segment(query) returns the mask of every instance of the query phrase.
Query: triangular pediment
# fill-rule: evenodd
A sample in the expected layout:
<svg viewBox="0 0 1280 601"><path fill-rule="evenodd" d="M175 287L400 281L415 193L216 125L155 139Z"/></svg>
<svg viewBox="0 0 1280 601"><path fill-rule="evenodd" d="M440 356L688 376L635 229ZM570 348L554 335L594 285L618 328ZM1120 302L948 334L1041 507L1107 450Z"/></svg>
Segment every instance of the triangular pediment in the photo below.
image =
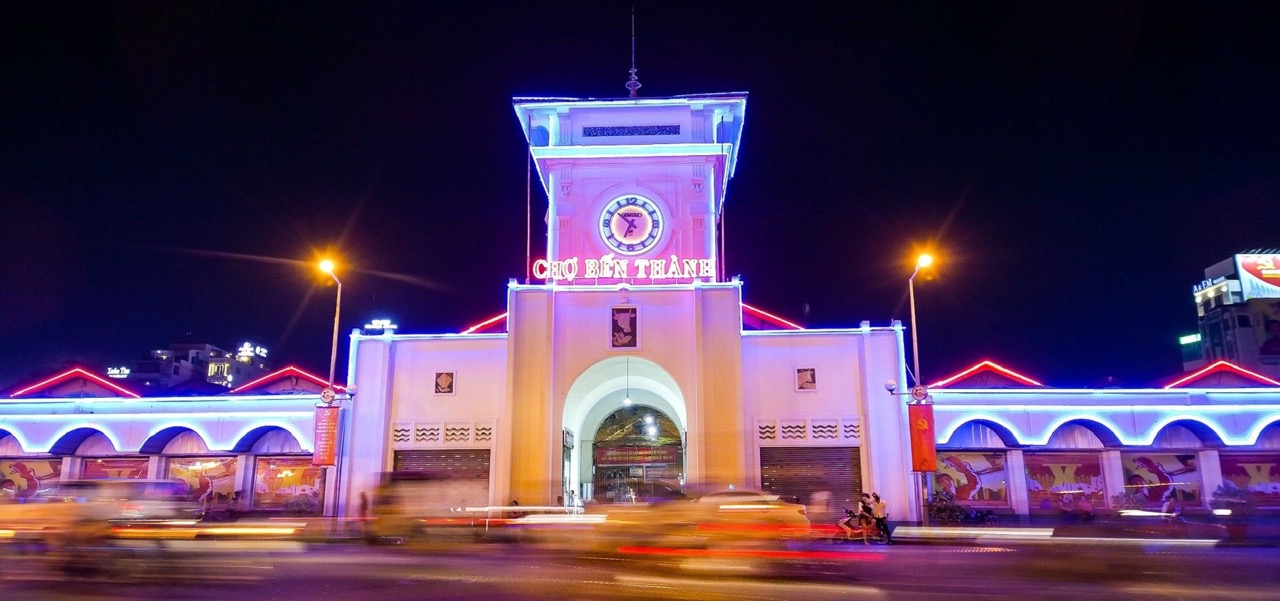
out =
<svg viewBox="0 0 1280 601"><path fill-rule="evenodd" d="M75 368L18 389L7 395L13 399L40 398L139 398L140 395L104 377L80 368Z"/></svg>
<svg viewBox="0 0 1280 601"><path fill-rule="evenodd" d="M293 366L288 366L233 389L231 394L318 394L331 385L323 378L317 376ZM344 392L345 386L333 384L332 388L338 392Z"/></svg>
<svg viewBox="0 0 1280 601"><path fill-rule="evenodd" d="M1040 382L988 360L984 360L966 369L931 384L930 388L973 389L992 389L1045 387Z"/></svg>
<svg viewBox="0 0 1280 601"><path fill-rule="evenodd" d="M1247 388L1280 386L1280 382L1240 367L1225 361L1219 361L1204 368L1183 376L1163 388L1169 389L1182 388Z"/></svg>

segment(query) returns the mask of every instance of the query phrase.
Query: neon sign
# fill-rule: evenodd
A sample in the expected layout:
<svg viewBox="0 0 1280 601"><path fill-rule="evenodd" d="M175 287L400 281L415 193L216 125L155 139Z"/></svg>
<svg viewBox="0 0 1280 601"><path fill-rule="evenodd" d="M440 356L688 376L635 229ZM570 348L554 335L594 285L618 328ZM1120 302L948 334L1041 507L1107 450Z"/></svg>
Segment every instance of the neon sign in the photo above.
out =
<svg viewBox="0 0 1280 601"><path fill-rule="evenodd" d="M126 379L132 371L127 367L109 367L107 370L108 377L118 379Z"/></svg>
<svg viewBox="0 0 1280 601"><path fill-rule="evenodd" d="M546 281L563 281L572 282L578 278L618 280L645 279L659 280L663 279L690 280L715 277L714 259L682 259L672 254L668 259L618 259L612 252L597 258L581 259L577 256L555 261L540 259L533 263L533 277Z"/></svg>
<svg viewBox="0 0 1280 601"><path fill-rule="evenodd" d="M245 342L238 348L237 357L243 359L251 358L256 356L263 358L267 357L267 349L260 346L256 346L249 342Z"/></svg>
<svg viewBox="0 0 1280 601"><path fill-rule="evenodd" d="M364 326L364 329L369 330L381 330L385 333L394 333L395 330L398 329L398 325L394 324L390 319L375 319Z"/></svg>

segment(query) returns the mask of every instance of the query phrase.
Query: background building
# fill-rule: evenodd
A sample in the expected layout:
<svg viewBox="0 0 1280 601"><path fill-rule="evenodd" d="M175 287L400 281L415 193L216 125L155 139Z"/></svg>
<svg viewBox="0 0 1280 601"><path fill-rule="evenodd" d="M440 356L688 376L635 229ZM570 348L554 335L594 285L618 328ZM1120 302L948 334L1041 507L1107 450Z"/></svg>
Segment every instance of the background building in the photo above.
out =
<svg viewBox="0 0 1280 601"><path fill-rule="evenodd" d="M1206 269L1204 280L1192 288L1199 322L1200 346L1205 364L1224 360L1273 378L1280 378L1280 249L1260 249L1238 254Z"/></svg>
<svg viewBox="0 0 1280 601"><path fill-rule="evenodd" d="M134 362L125 366L108 368L106 376L124 381L133 386L172 391L182 388L198 392L216 393L217 388L201 386L205 383L220 387L232 388L261 377L270 372L266 349L245 341L234 353L205 343L183 342L173 344L170 348L151 351L149 359Z"/></svg>

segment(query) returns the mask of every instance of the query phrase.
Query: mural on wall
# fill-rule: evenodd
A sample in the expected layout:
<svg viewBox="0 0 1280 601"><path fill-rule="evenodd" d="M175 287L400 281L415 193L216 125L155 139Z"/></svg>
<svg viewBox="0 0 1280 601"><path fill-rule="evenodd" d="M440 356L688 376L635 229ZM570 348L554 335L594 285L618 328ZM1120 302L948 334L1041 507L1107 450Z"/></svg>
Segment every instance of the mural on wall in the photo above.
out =
<svg viewBox="0 0 1280 601"><path fill-rule="evenodd" d="M1077 498L1084 495L1094 507L1101 508L1105 502L1105 488L1100 455L1091 453L1038 453L1028 452L1023 454L1026 471L1029 507L1033 510L1055 509L1064 505L1064 498Z"/></svg>
<svg viewBox="0 0 1280 601"><path fill-rule="evenodd" d="M1159 508L1164 502L1166 494L1174 494L1177 501L1185 503L1196 504L1200 502L1201 482L1197 467L1197 458L1195 454L1145 453L1122 453L1122 460L1126 493L1144 498L1148 507Z"/></svg>
<svg viewBox="0 0 1280 601"><path fill-rule="evenodd" d="M189 487L191 500L208 504L224 504L229 502L235 491L235 477L237 465L236 457L228 456L226 457L199 457L169 458L168 463L169 478L182 479Z"/></svg>
<svg viewBox="0 0 1280 601"><path fill-rule="evenodd" d="M87 479L144 479L148 476L149 459L144 457L135 458L89 458L84 460L82 472L82 478Z"/></svg>
<svg viewBox="0 0 1280 601"><path fill-rule="evenodd" d="M945 490L952 493L960 504L971 507L1008 507L1007 481L1004 453L957 452L957 453L943 451L938 454L938 469L934 475L935 490Z"/></svg>
<svg viewBox="0 0 1280 601"><path fill-rule="evenodd" d="M1280 454L1248 454L1222 453L1220 459L1223 479L1246 491L1251 500L1259 507L1274 508L1280 507Z"/></svg>
<svg viewBox="0 0 1280 601"><path fill-rule="evenodd" d="M324 468L313 466L310 456L290 456L288 457L260 457L256 459L253 501L253 508L260 509L281 510L294 515L319 515L322 507L322 498L324 486Z"/></svg>
<svg viewBox="0 0 1280 601"><path fill-rule="evenodd" d="M0 497L12 497L20 499L30 498L57 486L61 478L62 458L43 459L14 458L12 459L0 459Z"/></svg>

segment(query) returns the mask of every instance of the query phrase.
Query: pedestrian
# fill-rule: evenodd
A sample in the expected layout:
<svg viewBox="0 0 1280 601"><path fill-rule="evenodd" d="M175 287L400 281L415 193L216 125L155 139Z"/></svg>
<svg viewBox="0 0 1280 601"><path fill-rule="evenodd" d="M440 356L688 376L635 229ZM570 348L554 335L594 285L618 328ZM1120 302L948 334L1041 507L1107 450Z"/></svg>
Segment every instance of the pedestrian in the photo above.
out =
<svg viewBox="0 0 1280 601"><path fill-rule="evenodd" d="M1088 494L1084 492L1079 498L1075 505L1075 512L1081 522L1090 523L1094 517L1093 512L1093 507L1091 502L1088 498Z"/></svg>
<svg viewBox="0 0 1280 601"><path fill-rule="evenodd" d="M886 545L892 543L890 528L887 521L888 510L887 505L876 492L872 492L872 515L876 526L879 530Z"/></svg>
<svg viewBox="0 0 1280 601"><path fill-rule="evenodd" d="M243 491L235 491L232 496L226 511L228 521L236 521L242 516L244 509L243 505L244 501L243 495Z"/></svg>
<svg viewBox="0 0 1280 601"><path fill-rule="evenodd" d="M371 506L367 492L361 491L359 497L359 501L357 521L358 533L361 539L367 542L373 542L373 536Z"/></svg>

